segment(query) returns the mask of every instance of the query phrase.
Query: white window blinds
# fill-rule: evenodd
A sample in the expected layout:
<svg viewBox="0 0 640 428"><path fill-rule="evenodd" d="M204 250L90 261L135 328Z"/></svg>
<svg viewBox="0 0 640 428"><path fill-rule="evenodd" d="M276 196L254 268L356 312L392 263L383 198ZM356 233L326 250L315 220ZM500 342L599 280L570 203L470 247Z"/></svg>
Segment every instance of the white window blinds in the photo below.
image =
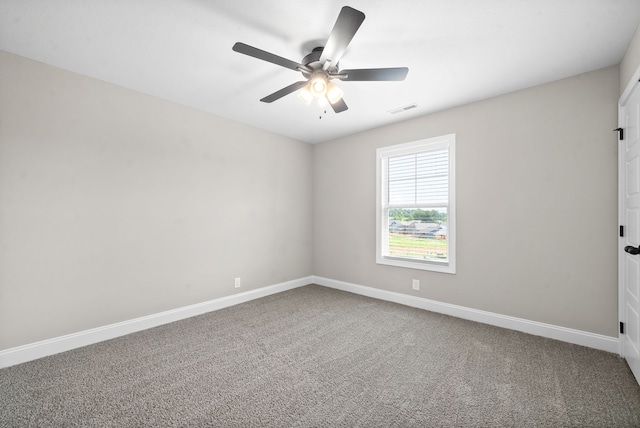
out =
<svg viewBox="0 0 640 428"><path fill-rule="evenodd" d="M419 206L427 207L442 206L448 206L448 173L449 169L448 160L448 149L441 149L413 154L392 157L388 157L388 205L392 207Z"/></svg>

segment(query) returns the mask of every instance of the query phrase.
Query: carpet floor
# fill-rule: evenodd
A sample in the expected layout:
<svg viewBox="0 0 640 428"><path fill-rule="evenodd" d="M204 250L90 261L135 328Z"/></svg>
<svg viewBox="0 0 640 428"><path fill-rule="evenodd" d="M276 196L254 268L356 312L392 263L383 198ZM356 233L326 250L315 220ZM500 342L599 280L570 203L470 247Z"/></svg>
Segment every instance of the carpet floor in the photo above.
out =
<svg viewBox="0 0 640 428"><path fill-rule="evenodd" d="M640 427L640 389L624 360L614 354L446 316L318 286L311 285L217 311L0 370L0 427L147 427L475 427Z"/></svg>

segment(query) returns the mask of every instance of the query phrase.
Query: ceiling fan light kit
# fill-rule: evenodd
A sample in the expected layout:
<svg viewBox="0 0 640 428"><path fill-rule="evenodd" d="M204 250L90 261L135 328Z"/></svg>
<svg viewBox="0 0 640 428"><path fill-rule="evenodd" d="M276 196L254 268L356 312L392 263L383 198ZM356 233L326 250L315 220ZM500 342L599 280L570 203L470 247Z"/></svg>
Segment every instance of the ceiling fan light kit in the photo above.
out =
<svg viewBox="0 0 640 428"><path fill-rule="evenodd" d="M311 94L317 98L324 97L327 92L327 80L325 76L321 75L315 75L317 76L312 78L309 85Z"/></svg>
<svg viewBox="0 0 640 428"><path fill-rule="evenodd" d="M329 103L334 104L339 101L342 97L344 93L342 89L336 85L330 82L329 82L327 86L327 90L326 97L329 102Z"/></svg>
<svg viewBox="0 0 640 428"><path fill-rule="evenodd" d="M406 67L366 69L339 70L338 63L355 34L365 19L364 13L345 5L341 10L336 22L324 47L316 47L299 63L262 50L240 42L235 43L232 49L237 52L296 71L301 72L307 80L294 83L263 98L259 101L270 103L298 90L298 98L308 106L315 98L322 107L328 102L336 114L349 109L343 99L343 90L330 80L335 79L346 81L399 81L404 80L408 72Z"/></svg>
<svg viewBox="0 0 640 428"><path fill-rule="evenodd" d="M309 88L309 85L307 85L301 89L298 93L298 97L304 104L309 105L310 105L314 98Z"/></svg>

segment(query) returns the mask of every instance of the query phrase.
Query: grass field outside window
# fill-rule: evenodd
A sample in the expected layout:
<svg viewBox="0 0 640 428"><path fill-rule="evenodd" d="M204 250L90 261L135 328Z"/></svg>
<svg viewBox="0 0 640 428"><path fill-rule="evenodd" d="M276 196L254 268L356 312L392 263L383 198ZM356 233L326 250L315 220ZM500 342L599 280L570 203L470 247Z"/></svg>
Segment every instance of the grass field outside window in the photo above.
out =
<svg viewBox="0 0 640 428"><path fill-rule="evenodd" d="M423 260L426 259L447 259L448 247L446 239L440 239L419 237L398 233L389 233L389 256L394 257L403 257Z"/></svg>

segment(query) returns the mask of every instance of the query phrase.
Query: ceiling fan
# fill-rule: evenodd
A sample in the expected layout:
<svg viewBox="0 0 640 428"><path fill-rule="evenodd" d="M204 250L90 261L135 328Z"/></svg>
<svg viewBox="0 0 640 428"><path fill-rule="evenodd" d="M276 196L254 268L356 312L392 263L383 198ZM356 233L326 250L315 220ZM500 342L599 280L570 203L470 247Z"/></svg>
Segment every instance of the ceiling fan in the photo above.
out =
<svg viewBox="0 0 640 428"><path fill-rule="evenodd" d="M407 67L363 69L339 69L338 63L355 34L366 17L361 11L345 6L341 10L336 22L324 47L316 47L299 63L262 50L240 42L235 43L232 49L237 52L287 68L301 72L306 80L298 81L263 98L259 101L270 103L299 90L299 98L308 105L316 98L321 103L328 101L337 114L349 109L342 97L343 93L342 89L333 83L331 79L338 79L342 81L403 81L408 73Z"/></svg>

